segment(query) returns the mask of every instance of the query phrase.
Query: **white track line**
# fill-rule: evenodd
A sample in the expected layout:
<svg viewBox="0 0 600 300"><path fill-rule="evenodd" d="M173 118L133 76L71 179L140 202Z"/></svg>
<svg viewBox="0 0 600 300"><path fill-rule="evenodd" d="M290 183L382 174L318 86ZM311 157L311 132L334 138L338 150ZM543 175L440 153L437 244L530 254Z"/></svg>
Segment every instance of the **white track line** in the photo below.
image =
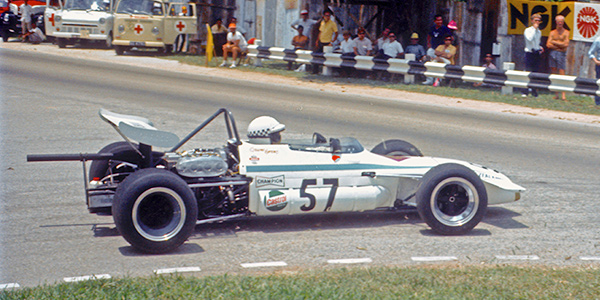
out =
<svg viewBox="0 0 600 300"><path fill-rule="evenodd" d="M249 263L243 263L240 265L244 268L249 268L268 267L274 267L287 266L287 263L286 263L282 261L275 261L273 262L269 262Z"/></svg>
<svg viewBox="0 0 600 300"><path fill-rule="evenodd" d="M496 255L495 257L500 260L539 260L540 258L536 255Z"/></svg>
<svg viewBox="0 0 600 300"><path fill-rule="evenodd" d="M430 256L426 257L411 257L412 260L418 262L426 262L445 261L451 261L458 260L458 258L454 256Z"/></svg>
<svg viewBox="0 0 600 300"><path fill-rule="evenodd" d="M579 258L581 259L579 260L590 261L600 261L600 257L596 256L595 257L593 256L583 256Z"/></svg>
<svg viewBox="0 0 600 300"><path fill-rule="evenodd" d="M90 280L105 279L109 279L112 277L108 274L99 274L97 275L90 275L74 277L66 277L62 279L66 282L77 282Z"/></svg>
<svg viewBox="0 0 600 300"><path fill-rule="evenodd" d="M180 267L176 268L170 268L160 269L154 270L154 273L158 275L163 274L181 273L190 272L199 272L201 271L200 267Z"/></svg>
<svg viewBox="0 0 600 300"><path fill-rule="evenodd" d="M17 283L8 283L4 284L0 284L0 290L8 289L19 288L20 288L20 285Z"/></svg>
<svg viewBox="0 0 600 300"><path fill-rule="evenodd" d="M332 264L352 264L367 263L371 263L373 259L369 258L354 258L352 259L343 259L327 260L327 263Z"/></svg>

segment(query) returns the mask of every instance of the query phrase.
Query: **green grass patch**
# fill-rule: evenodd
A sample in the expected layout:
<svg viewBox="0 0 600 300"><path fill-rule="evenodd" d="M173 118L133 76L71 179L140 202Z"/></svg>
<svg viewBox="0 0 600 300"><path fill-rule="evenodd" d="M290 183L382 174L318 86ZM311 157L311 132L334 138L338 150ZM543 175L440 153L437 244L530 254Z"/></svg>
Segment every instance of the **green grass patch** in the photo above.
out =
<svg viewBox="0 0 600 300"><path fill-rule="evenodd" d="M409 85L402 83L402 76L396 76L400 79L395 79L391 82L373 79L340 77L336 76L330 77L312 74L308 72L296 72L287 69L287 62L268 60L263 60L263 67L245 66L238 66L238 70L291 77L306 81L327 83L348 84L386 88L390 89L468 99L511 104L527 107L569 112L573 112L594 115L600 115L600 106L596 106L593 97L567 93L567 101L554 99L554 92L542 91L537 98L532 97L522 98L517 89L513 95L502 95L499 88L474 88L471 83L454 81L452 87L442 86L437 87L414 84ZM172 55L163 58L180 61L182 63L193 65L205 66L205 56L187 55ZM222 58L218 57L209 62L208 67L217 67L222 62Z"/></svg>
<svg viewBox="0 0 600 300"><path fill-rule="evenodd" d="M66 283L5 291L0 292L0 299L265 299L598 299L600 295L600 269L585 267L560 268L503 266L483 267L445 267L389 267L345 268L302 271L291 274L276 274L252 276L228 275L197 277L174 275L89 281L76 283Z"/></svg>

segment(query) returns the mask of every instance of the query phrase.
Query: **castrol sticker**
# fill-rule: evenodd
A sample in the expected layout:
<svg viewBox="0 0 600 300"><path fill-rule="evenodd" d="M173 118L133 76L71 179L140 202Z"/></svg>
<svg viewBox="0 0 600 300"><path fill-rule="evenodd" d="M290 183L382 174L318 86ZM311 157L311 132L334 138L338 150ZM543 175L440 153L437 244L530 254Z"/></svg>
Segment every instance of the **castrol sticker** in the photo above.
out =
<svg viewBox="0 0 600 300"><path fill-rule="evenodd" d="M287 197L283 192L276 190L271 190L264 198L264 204L267 209L271 211L279 211L283 209L287 206L288 202L288 198Z"/></svg>

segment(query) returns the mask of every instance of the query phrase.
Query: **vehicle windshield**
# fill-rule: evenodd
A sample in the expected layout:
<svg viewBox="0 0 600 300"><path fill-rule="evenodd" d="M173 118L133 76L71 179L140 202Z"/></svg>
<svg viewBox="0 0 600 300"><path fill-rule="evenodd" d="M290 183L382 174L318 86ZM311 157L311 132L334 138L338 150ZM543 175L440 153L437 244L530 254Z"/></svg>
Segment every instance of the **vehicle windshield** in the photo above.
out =
<svg viewBox="0 0 600 300"><path fill-rule="evenodd" d="M0 7L8 7L8 0L0 0Z"/></svg>
<svg viewBox="0 0 600 300"><path fill-rule="evenodd" d="M70 10L83 10L104 11L108 11L110 6L110 2L106 0L67 0L63 8Z"/></svg>
<svg viewBox="0 0 600 300"><path fill-rule="evenodd" d="M162 5L160 2L156 2L147 0L123 0L119 2L116 12L119 13L133 14L156 15L162 15L163 13Z"/></svg>

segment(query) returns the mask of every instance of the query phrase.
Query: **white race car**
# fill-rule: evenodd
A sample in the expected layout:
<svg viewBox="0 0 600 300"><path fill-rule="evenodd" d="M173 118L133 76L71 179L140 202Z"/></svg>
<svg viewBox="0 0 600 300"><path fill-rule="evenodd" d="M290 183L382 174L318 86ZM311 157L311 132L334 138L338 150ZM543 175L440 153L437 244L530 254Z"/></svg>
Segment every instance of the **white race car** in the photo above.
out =
<svg viewBox="0 0 600 300"><path fill-rule="evenodd" d="M59 161L76 160L83 161L87 205L91 213L112 214L117 229L134 248L147 253L165 253L177 248L189 238L197 224L219 221L250 215L264 216L376 210L415 207L421 217L435 232L445 235L463 234L473 229L483 218L488 205L518 201L524 189L497 171L463 161L422 156L421 152L408 142L397 140L384 141L369 152L354 138L325 138L316 132L311 139L272 144L284 126L271 117L259 117L249 125L249 141L241 141L232 113L225 109L220 109L182 140L172 133L157 130L148 119L118 114L101 109L100 117L114 127L126 141L111 143L95 154L48 154L28 155L28 161ZM219 148L179 151L180 147L220 115L223 115L229 136L226 145ZM88 178L85 168L87 160L92 160ZM152 151L153 147L171 148L165 152Z"/></svg>

